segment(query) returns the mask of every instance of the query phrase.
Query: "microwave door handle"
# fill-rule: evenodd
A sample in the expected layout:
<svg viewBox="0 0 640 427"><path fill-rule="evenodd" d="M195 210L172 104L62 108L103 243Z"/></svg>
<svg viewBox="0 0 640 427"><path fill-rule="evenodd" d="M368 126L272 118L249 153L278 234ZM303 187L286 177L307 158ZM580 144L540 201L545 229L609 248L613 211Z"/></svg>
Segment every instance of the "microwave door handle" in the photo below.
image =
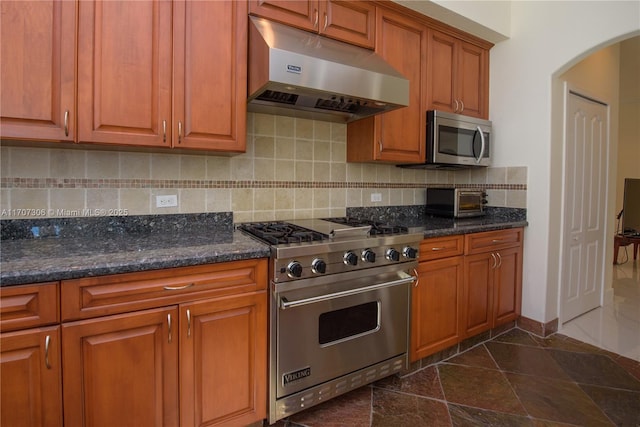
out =
<svg viewBox="0 0 640 427"><path fill-rule="evenodd" d="M481 140L481 150L479 155L478 158L474 159L476 160L476 163L480 163L481 159L482 160L485 150L485 141L484 134L480 126L477 126L477 132L479 132Z"/></svg>

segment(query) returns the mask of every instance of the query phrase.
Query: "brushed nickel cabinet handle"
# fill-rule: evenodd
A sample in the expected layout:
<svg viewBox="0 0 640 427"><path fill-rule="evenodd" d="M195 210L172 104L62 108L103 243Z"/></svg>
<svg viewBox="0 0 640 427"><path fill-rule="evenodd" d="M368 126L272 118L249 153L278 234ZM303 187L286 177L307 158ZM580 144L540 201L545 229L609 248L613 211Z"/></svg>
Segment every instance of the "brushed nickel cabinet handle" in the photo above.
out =
<svg viewBox="0 0 640 427"><path fill-rule="evenodd" d="M164 286L164 289L167 290L171 291L176 290L183 290L191 287L195 285L195 283L191 283L181 286Z"/></svg>
<svg viewBox="0 0 640 427"><path fill-rule="evenodd" d="M460 112L461 114L464 110L464 104L462 100L460 100L461 107Z"/></svg>
<svg viewBox="0 0 640 427"><path fill-rule="evenodd" d="M68 119L69 121L69 110L65 110L64 117L64 130L65 136L69 137Z"/></svg>
<svg viewBox="0 0 640 427"><path fill-rule="evenodd" d="M500 253L497 252L496 255L498 259L499 263L497 266L497 268L500 268L502 264L502 258L500 254Z"/></svg>
<svg viewBox="0 0 640 427"><path fill-rule="evenodd" d="M504 240L500 239L493 239L492 242L493 244L500 243Z"/></svg>
<svg viewBox="0 0 640 427"><path fill-rule="evenodd" d="M313 27L316 28L318 27L319 15L318 9L314 9L314 14L315 16L314 23Z"/></svg>
<svg viewBox="0 0 640 427"><path fill-rule="evenodd" d="M163 128L163 143L166 143L166 120L163 120L162 124Z"/></svg>
<svg viewBox="0 0 640 427"><path fill-rule="evenodd" d="M187 321L187 325L188 329L187 332L187 336L190 337L191 335L191 314L189 309L187 309L186 313Z"/></svg>
<svg viewBox="0 0 640 427"><path fill-rule="evenodd" d="M171 343L172 341L172 321L171 314L168 314L167 318L168 328L168 342Z"/></svg>
<svg viewBox="0 0 640 427"><path fill-rule="evenodd" d="M435 251L440 251L445 249L447 248L441 247L432 247L432 249L430 250Z"/></svg>
<svg viewBox="0 0 640 427"><path fill-rule="evenodd" d="M459 108L459 103L457 99L454 100L455 103L454 112L457 113Z"/></svg>
<svg viewBox="0 0 640 427"><path fill-rule="evenodd" d="M328 23L328 16L326 12L324 14L324 24L323 31L327 29Z"/></svg>
<svg viewBox="0 0 640 427"><path fill-rule="evenodd" d="M51 367L49 359L49 351L51 338L48 334L45 338L45 365L47 369L51 369Z"/></svg>
<svg viewBox="0 0 640 427"><path fill-rule="evenodd" d="M181 121L178 121L178 141L179 145L181 143L182 131L182 125Z"/></svg>
<svg viewBox="0 0 640 427"><path fill-rule="evenodd" d="M491 256L493 260L493 267L492 265L491 269L495 269L497 266L497 259L495 254L493 253L491 253Z"/></svg>

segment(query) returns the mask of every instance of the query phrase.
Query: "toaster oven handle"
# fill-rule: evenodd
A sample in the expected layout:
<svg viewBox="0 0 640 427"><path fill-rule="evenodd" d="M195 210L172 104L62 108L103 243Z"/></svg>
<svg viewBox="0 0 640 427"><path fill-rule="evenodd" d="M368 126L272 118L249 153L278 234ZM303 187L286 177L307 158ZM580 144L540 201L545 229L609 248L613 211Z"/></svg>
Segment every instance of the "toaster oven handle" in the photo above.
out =
<svg viewBox="0 0 640 427"><path fill-rule="evenodd" d="M294 301L289 301L283 297L280 301L280 308L284 310L285 309L310 304L353 295L379 289L388 287L397 286L409 283L413 283L417 280L415 276L407 275L407 277L400 279L369 286L327 294L317 296Z"/></svg>
<svg viewBox="0 0 640 427"><path fill-rule="evenodd" d="M478 158L474 159L476 160L476 163L480 163L480 161L481 161L485 151L485 139L484 134L480 126L477 126L477 131L479 132L481 140L481 150L479 155Z"/></svg>

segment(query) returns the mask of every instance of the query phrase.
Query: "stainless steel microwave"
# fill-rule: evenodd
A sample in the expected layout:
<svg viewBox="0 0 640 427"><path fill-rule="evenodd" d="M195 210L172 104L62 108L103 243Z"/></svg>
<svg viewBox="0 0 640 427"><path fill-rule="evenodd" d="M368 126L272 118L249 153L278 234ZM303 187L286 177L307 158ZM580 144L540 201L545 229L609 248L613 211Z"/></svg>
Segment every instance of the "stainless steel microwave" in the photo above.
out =
<svg viewBox="0 0 640 427"><path fill-rule="evenodd" d="M491 159L492 126L491 121L437 110L427 111L426 154L426 162L422 164L405 164L397 166L407 168L446 169L457 169L477 167L486 167L490 165Z"/></svg>
<svg viewBox="0 0 640 427"><path fill-rule="evenodd" d="M426 149L427 163L435 164L479 167L485 167L490 165L491 144L492 134L490 121L442 111L434 110L427 112L427 145Z"/></svg>

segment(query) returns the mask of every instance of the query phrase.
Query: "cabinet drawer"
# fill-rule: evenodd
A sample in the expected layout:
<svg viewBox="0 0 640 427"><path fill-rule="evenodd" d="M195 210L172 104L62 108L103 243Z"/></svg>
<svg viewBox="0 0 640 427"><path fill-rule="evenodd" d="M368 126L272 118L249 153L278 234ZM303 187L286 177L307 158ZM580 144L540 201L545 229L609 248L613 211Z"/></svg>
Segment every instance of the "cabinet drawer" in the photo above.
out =
<svg viewBox="0 0 640 427"><path fill-rule="evenodd" d="M456 235L454 236L450 236L435 238L424 239L420 245L420 251L419 262L454 256L461 255L463 254L463 249L464 235Z"/></svg>
<svg viewBox="0 0 640 427"><path fill-rule="evenodd" d="M63 281L61 287L61 313L63 321L87 318L162 306L201 299L261 290L266 289L267 275L267 259L254 259L215 264L103 276Z"/></svg>
<svg viewBox="0 0 640 427"><path fill-rule="evenodd" d="M58 282L50 282L48 283L20 286L3 287L0 296L0 331L4 332L9 331L53 324L59 322L58 289Z"/></svg>
<svg viewBox="0 0 640 427"><path fill-rule="evenodd" d="M519 246L522 244L523 228L510 229L469 234L465 236L465 254L473 254Z"/></svg>

